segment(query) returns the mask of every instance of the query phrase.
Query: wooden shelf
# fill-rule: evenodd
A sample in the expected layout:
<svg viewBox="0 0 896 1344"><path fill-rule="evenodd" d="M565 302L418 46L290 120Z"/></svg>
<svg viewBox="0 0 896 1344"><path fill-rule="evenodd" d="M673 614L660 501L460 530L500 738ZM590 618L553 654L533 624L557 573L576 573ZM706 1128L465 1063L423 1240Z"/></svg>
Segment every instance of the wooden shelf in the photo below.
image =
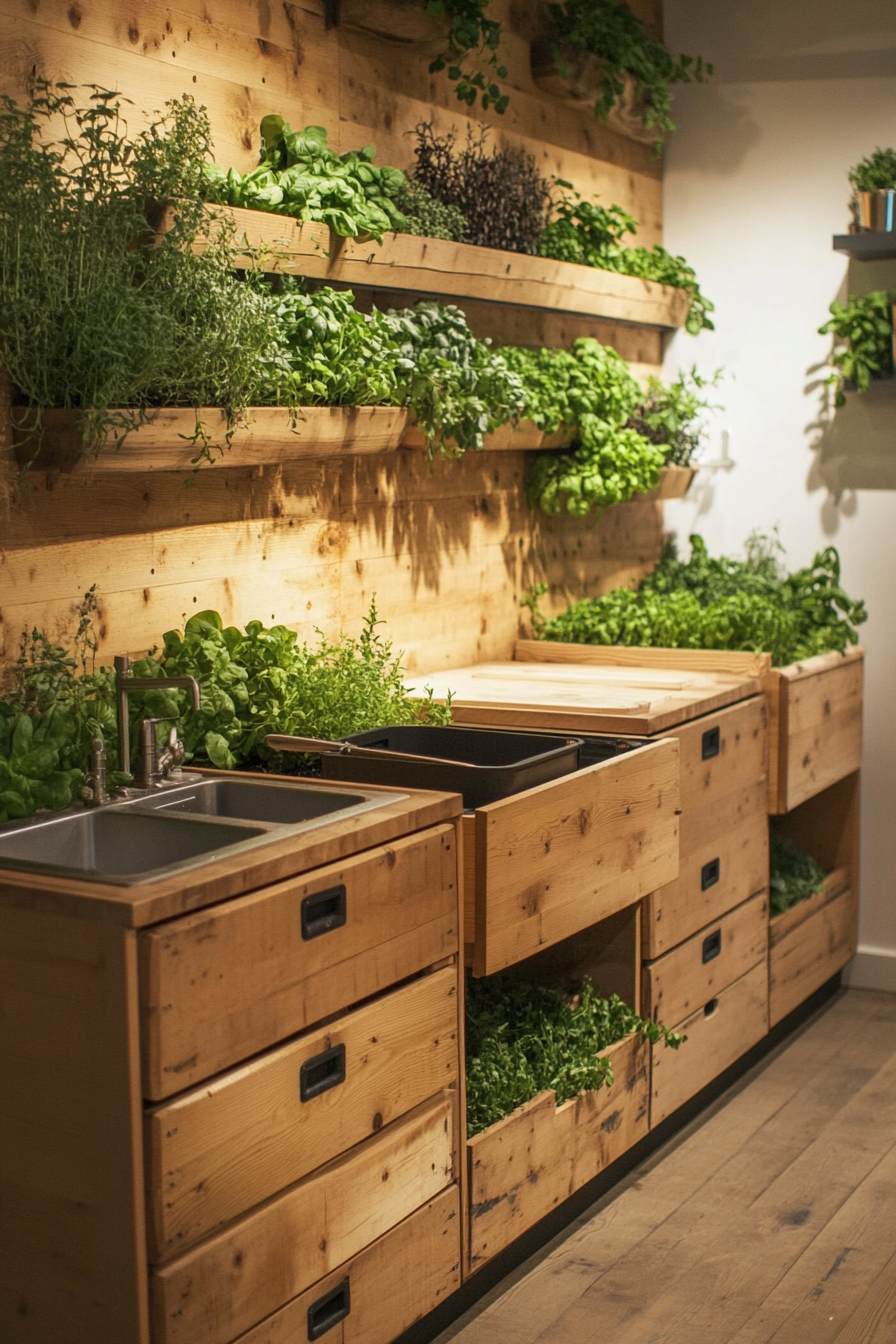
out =
<svg viewBox="0 0 896 1344"><path fill-rule="evenodd" d="M872 231L863 231L855 234L835 235L833 239L833 250L846 254L854 260L875 260L896 259L896 232Z"/></svg>
<svg viewBox="0 0 896 1344"><path fill-rule="evenodd" d="M684 326L690 304L683 290L603 270L549 259L402 234L387 234L381 247L377 242L341 239L322 224L304 224L288 216L236 208L209 206L212 212L233 217L247 250L247 265L338 283L423 294L455 300L469 299L557 311L668 329Z"/></svg>

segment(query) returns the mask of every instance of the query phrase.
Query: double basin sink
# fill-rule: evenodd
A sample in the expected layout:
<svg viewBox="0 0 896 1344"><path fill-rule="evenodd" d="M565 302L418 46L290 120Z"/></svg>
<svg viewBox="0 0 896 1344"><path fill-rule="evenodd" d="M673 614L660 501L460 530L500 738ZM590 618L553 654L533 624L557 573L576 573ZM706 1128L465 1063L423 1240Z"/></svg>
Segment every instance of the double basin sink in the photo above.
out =
<svg viewBox="0 0 896 1344"><path fill-rule="evenodd" d="M0 866L128 886L154 880L268 843L403 800L405 794L322 788L300 782L210 778L197 775L152 791L144 791L93 810L71 809L53 815L0 826Z"/></svg>

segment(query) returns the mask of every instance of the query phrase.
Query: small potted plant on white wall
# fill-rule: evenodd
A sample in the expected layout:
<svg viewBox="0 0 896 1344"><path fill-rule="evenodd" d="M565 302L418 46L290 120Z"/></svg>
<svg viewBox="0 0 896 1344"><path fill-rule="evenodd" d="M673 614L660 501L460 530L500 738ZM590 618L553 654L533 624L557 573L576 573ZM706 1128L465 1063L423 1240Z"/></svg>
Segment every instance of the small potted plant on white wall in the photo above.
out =
<svg viewBox="0 0 896 1344"><path fill-rule="evenodd" d="M853 215L852 231L880 231L893 232L896 228L896 150L891 148L883 149L878 147L849 171L848 177L854 192L851 207Z"/></svg>

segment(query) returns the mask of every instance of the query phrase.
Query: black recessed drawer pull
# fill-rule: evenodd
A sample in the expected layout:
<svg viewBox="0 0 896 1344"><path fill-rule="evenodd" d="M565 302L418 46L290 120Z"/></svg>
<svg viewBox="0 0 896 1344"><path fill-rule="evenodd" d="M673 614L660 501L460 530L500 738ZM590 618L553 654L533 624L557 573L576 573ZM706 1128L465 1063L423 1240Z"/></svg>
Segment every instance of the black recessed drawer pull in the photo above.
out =
<svg viewBox="0 0 896 1344"><path fill-rule="evenodd" d="M307 1315L307 1333L308 1341L314 1341L320 1338L350 1314L350 1282L347 1276L335 1287L309 1307Z"/></svg>
<svg viewBox="0 0 896 1344"><path fill-rule="evenodd" d="M716 726L708 729L702 734L702 759L707 760L719 755L720 751L720 727Z"/></svg>
<svg viewBox="0 0 896 1344"><path fill-rule="evenodd" d="M301 930L303 940L309 940L330 932L346 924L346 889L344 883L306 897L301 901Z"/></svg>
<svg viewBox="0 0 896 1344"><path fill-rule="evenodd" d="M710 1017L716 1012L718 1005L718 999L716 998L707 1003L704 1008L704 1017Z"/></svg>
<svg viewBox="0 0 896 1344"><path fill-rule="evenodd" d="M303 1103L344 1082L346 1074L345 1044L340 1044L304 1061L300 1070L300 1099Z"/></svg>
<svg viewBox="0 0 896 1344"><path fill-rule="evenodd" d="M720 859L717 857L704 864L701 870L701 890L705 891L720 881Z"/></svg>
<svg viewBox="0 0 896 1344"><path fill-rule="evenodd" d="M704 938L702 946L702 960L703 964L707 964L720 955L722 948L722 932L720 928L713 932Z"/></svg>

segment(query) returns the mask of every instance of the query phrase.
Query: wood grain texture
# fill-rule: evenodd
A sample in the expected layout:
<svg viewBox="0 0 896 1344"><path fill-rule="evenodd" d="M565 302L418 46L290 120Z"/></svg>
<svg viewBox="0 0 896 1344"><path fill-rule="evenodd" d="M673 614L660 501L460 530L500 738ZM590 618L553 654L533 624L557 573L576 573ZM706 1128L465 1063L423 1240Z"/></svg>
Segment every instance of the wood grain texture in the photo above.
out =
<svg viewBox="0 0 896 1344"><path fill-rule="evenodd" d="M742 678L745 682L762 676L771 666L770 655L745 652L730 653L713 650L690 650L589 645L551 641L519 639L514 646L514 659L521 662L568 662L599 666L676 669L686 672ZM753 693L761 688L756 686Z"/></svg>
<svg viewBox="0 0 896 1344"><path fill-rule="evenodd" d="M556 1107L554 1091L544 1092L467 1143L470 1178L470 1270L476 1270L625 1152L648 1131L649 1046L641 1037L629 1036L601 1053L612 1061L613 1083L595 1092L586 1092Z"/></svg>
<svg viewBox="0 0 896 1344"><path fill-rule="evenodd" d="M766 705L763 696L754 696L713 714L703 716L659 736L676 736L679 742L681 777L681 805L684 816L693 811L708 813L710 806L730 792L764 778L767 772L768 742Z"/></svg>
<svg viewBox="0 0 896 1344"><path fill-rule="evenodd" d="M459 951L459 915L454 828L446 825L318 870L305 879L290 880L141 934L141 1003L144 1094L158 1101L266 1048L304 1028ZM302 939L302 900L340 886L345 888L345 923L318 937Z"/></svg>
<svg viewBox="0 0 896 1344"><path fill-rule="evenodd" d="M458 1000L456 967L452 965L403 987L150 1112L146 1124L147 1182L150 1199L150 1261L168 1258L351 1147L444 1088L456 1085L458 1073ZM342 1047L344 1081L317 1095L302 1098L300 1086L303 1066L323 1053Z"/></svg>
<svg viewBox="0 0 896 1344"><path fill-rule="evenodd" d="M0 908L0 1303L0 1336L10 1344L95 1344L102 1339L119 1344L149 1344L137 1030L136 946L134 933L111 925L5 907Z"/></svg>
<svg viewBox="0 0 896 1344"><path fill-rule="evenodd" d="M769 949L768 895L762 891L659 958L643 964L643 1014L667 1025L682 1021L768 957Z"/></svg>
<svg viewBox="0 0 896 1344"><path fill-rule="evenodd" d="M829 875L822 892L776 917L770 924L769 970L770 1026L774 1026L842 968L856 952L856 899L849 880L850 869L840 869Z"/></svg>
<svg viewBox="0 0 896 1344"><path fill-rule="evenodd" d="M175 1260L152 1271L150 1284L154 1335L159 1344L226 1344L365 1248L451 1184L456 1166L456 1094L449 1092L430 1101L226 1229Z"/></svg>
<svg viewBox="0 0 896 1344"><path fill-rule="evenodd" d="M768 809L775 813L785 813L861 767L862 755L864 649L856 648L845 654L823 655L772 673L769 695L776 702L777 748L776 774L771 782L776 791Z"/></svg>
<svg viewBox="0 0 896 1344"><path fill-rule="evenodd" d="M562 994L572 996L578 993L585 978L590 979L600 994L606 997L616 993L638 1014L641 1010L641 972L640 904L627 907L518 963L505 973L527 982L552 987Z"/></svg>
<svg viewBox="0 0 896 1344"><path fill-rule="evenodd" d="M476 810L476 924L474 974L491 974L613 914L668 880L678 870L678 748L674 738L613 759Z"/></svg>
<svg viewBox="0 0 896 1344"><path fill-rule="evenodd" d="M674 881L650 893L645 902L642 928L644 956L650 960L664 953L767 886L769 867L769 849L765 778L761 777L701 806L683 811L680 823L680 873Z"/></svg>
<svg viewBox="0 0 896 1344"><path fill-rule="evenodd" d="M764 960L732 984L724 989L682 1021L672 1025L689 1039L675 1051L662 1044L652 1046L651 1081L651 1128L659 1124L760 1040L768 1032L768 965Z"/></svg>
<svg viewBox="0 0 896 1344"><path fill-rule="evenodd" d="M347 1280L351 1307L347 1318L327 1331L328 1344L378 1344L395 1338L442 1302L461 1285L459 1188L454 1184L420 1210L254 1328L239 1337L235 1344L308 1344L308 1310Z"/></svg>

